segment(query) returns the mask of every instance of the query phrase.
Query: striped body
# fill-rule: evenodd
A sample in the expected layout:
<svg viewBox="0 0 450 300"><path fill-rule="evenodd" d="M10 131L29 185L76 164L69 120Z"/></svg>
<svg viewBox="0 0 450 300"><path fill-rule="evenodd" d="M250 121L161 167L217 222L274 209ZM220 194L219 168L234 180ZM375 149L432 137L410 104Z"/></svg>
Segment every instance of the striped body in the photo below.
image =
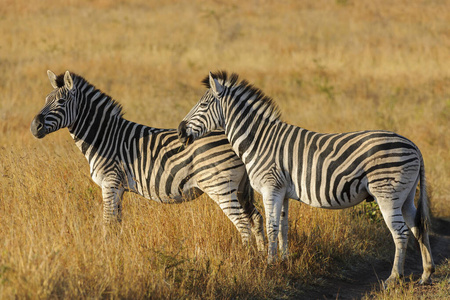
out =
<svg viewBox="0 0 450 300"><path fill-rule="evenodd" d="M248 167L248 174L255 183L255 188L260 192L268 180L279 187L286 186L286 198L296 199L314 207L337 209L350 207L368 198L372 199L369 187L378 188L382 186L389 189L390 181L400 180L399 176L414 183L420 168L421 156L414 144L408 140L392 132L378 131L367 131L337 134L323 134L314 132L281 122L266 132L256 132L254 136L248 137L242 140L252 139L261 140L259 151L252 152L248 149L242 153L243 160ZM267 169L272 169L280 175L275 176ZM386 172L392 172L392 177L386 177ZM266 133L266 139L259 136ZM271 147L273 151L263 151ZM237 149L241 148L236 144Z"/></svg>
<svg viewBox="0 0 450 300"><path fill-rule="evenodd" d="M150 199L163 203L174 203L191 200L205 192L216 202L235 225L241 234L244 243L248 243L251 230L255 233L259 249L263 249L263 234L262 217L253 205L253 192L249 184L244 165L231 148L223 132L216 132L186 148L178 141L177 132L173 129L159 129L132 122L123 118L120 105L79 76L67 72L64 76L57 77L49 71L49 78L55 90L47 96L46 105L32 122L31 131L36 137L41 138L63 127L67 127L77 146L85 156L90 166L91 177L102 189L104 204L104 222L110 223L121 219L121 201L124 191L131 191Z"/></svg>
<svg viewBox="0 0 450 300"><path fill-rule="evenodd" d="M212 130L223 128L232 147L245 164L253 188L262 194L266 216L266 223L269 246L268 260L272 263L276 258L278 237L282 256L288 255L287 241L288 219L288 198L299 200L311 206L332 209L346 208L357 204L364 200L376 200L394 239L396 251L393 269L388 283L403 275L405 254L408 237L410 230L418 240L421 248L424 271L422 278L423 283L429 283L434 267L429 244L427 226L429 220L427 204L424 165L422 156L418 148L409 140L392 132L382 131L365 131L346 133L328 134L316 133L281 121L279 111L272 99L264 95L262 91L244 81L238 82L238 75L221 72L217 74L211 74L204 81L208 90L180 124L178 131L181 142L185 144L191 143ZM419 209L415 208L414 201L416 187L420 181Z"/></svg>

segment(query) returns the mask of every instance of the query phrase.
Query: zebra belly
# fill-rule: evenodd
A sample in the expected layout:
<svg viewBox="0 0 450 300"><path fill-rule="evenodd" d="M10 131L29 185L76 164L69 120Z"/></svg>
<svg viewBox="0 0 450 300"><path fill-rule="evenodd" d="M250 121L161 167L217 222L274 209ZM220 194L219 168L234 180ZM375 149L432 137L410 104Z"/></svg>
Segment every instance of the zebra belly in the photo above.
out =
<svg viewBox="0 0 450 300"><path fill-rule="evenodd" d="M344 201L339 202L333 199L332 198L331 203L327 202L321 202L317 199L310 201L306 199L302 199L288 196L288 198L297 200L310 206L319 208L332 209L342 209L351 207L356 205L367 199L373 199L369 193L365 192L358 194L344 202Z"/></svg>
<svg viewBox="0 0 450 300"><path fill-rule="evenodd" d="M367 199L371 199L372 197L367 190L367 178L363 178L362 180L352 180L341 185L335 188L335 194L332 189L328 190L322 189L319 191L307 191L299 189L301 185L300 183L294 187L294 184L287 191L287 198L294 199L311 206L314 207L330 209L341 209L354 206ZM326 185L320 185L323 187ZM301 191L303 192L296 192Z"/></svg>
<svg viewBox="0 0 450 300"><path fill-rule="evenodd" d="M173 204L180 203L193 200L200 196L203 192L199 189L195 187L188 189L180 193L169 195L165 194L165 193L157 195L156 194L152 194L152 196L145 198L150 199L159 202L167 204Z"/></svg>
<svg viewBox="0 0 450 300"><path fill-rule="evenodd" d="M129 186L127 191L135 193L147 199L166 204L171 204L180 203L193 200L199 197L203 192L199 188L195 187L188 188L181 192L176 193L168 194L162 191L157 192L154 188L148 191L144 191L138 190Z"/></svg>
<svg viewBox="0 0 450 300"><path fill-rule="evenodd" d="M197 187L190 184L186 184L182 191L177 188L179 183L180 182L175 181L173 186L168 189L162 184L157 190L155 186L152 181L150 186L143 186L139 189L132 189L137 193L146 198L152 200L162 203L170 204L175 203L180 203L193 200L200 196L204 192ZM163 177L163 181L165 184L167 178ZM134 186L139 186L138 184Z"/></svg>
<svg viewBox="0 0 450 300"><path fill-rule="evenodd" d="M351 207L356 205L367 199L371 198L370 194L365 191L356 195L355 195L346 201L339 202L339 203L336 201L332 201L332 204L325 203L318 207L329 209L342 209Z"/></svg>

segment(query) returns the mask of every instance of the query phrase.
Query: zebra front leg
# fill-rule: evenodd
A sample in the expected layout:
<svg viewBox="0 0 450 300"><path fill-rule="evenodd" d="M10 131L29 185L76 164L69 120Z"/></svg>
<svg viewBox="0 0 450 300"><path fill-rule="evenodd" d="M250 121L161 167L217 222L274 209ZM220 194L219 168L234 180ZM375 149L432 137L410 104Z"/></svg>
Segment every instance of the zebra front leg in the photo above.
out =
<svg viewBox="0 0 450 300"><path fill-rule="evenodd" d="M288 218L289 200L288 198L284 198L283 202L280 219L280 227L281 227L278 235L279 247L281 253L281 257L282 259L286 259L287 258L289 254L288 245Z"/></svg>
<svg viewBox="0 0 450 300"><path fill-rule="evenodd" d="M265 210L266 218L266 226L268 241L268 264L274 263L277 259L277 240L278 236L281 213L284 200L285 192L281 190L266 189L262 191L263 201Z"/></svg>
<svg viewBox="0 0 450 300"><path fill-rule="evenodd" d="M122 197L124 192L124 188L116 182L104 181L102 185L103 207L103 225L104 235L105 237L110 229L119 225L122 219Z"/></svg>

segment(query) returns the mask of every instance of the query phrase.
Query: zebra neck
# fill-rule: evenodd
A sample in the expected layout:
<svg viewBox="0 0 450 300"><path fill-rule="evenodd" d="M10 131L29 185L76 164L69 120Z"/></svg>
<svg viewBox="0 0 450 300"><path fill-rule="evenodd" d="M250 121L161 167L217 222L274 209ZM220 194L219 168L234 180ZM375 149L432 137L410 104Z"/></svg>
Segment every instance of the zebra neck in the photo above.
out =
<svg viewBox="0 0 450 300"><path fill-rule="evenodd" d="M281 123L279 110L273 102L271 98L267 97L259 90L245 84L242 84L231 90L228 96L222 98L220 105L222 109L222 116L225 125L225 129L228 139L234 150L243 161L246 162L246 155L257 152L259 147L264 147L264 142L267 138L278 126Z"/></svg>
<svg viewBox="0 0 450 300"><path fill-rule="evenodd" d="M115 107L115 103L108 98L101 99L93 100L85 99L84 103L80 103L79 114L76 121L69 127L69 131L77 146L79 148L89 161L93 157L94 153L106 153L107 144L110 145L114 142L112 139L117 136L119 130L123 123L128 121L122 118ZM109 153L109 155L113 155L115 153Z"/></svg>
<svg viewBox="0 0 450 300"><path fill-rule="evenodd" d="M267 143L269 138L273 136L279 126L282 122L278 119L272 120L266 118L262 115L254 114L250 114L246 116L242 115L236 116L231 118L226 121L227 125L225 129L226 134L231 145L234 150L244 163L245 163L252 159L255 154L259 152L259 149Z"/></svg>

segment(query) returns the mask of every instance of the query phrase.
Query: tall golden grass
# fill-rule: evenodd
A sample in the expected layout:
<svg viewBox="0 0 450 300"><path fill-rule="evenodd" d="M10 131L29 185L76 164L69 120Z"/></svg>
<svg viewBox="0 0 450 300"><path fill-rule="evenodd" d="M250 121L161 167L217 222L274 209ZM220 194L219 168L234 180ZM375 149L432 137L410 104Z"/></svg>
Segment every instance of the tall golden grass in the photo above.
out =
<svg viewBox="0 0 450 300"><path fill-rule="evenodd" d="M0 269L0 297L37 298L100 298L104 297L137 298L177 298L185 296L203 298L263 297L277 293L282 286L290 293L290 284L298 279L311 283L320 283L323 277L332 273L335 267L343 262L361 263L367 255L381 257L387 250L382 247L383 237L366 239L376 230L386 237L386 230L362 215L355 209L345 212L320 211L293 203L291 211L291 226L290 237L292 257L286 264L267 268L265 255L259 255L255 249L242 246L235 228L212 201L203 196L195 202L178 205L160 205L129 194L124 200L124 218L119 232L105 240L102 233L101 192L88 178L88 171L83 162L72 158L80 156L77 149L64 143L47 151L47 146L2 148L2 191L0 231L2 246Z"/></svg>
<svg viewBox="0 0 450 300"><path fill-rule="evenodd" d="M0 219L0 298L250 298L298 295L300 290L312 284L321 285L327 276L342 276L335 268L364 263L372 257L392 258L392 241L384 225L357 207L343 211L323 211L292 202L290 214L290 260L268 268L264 256L242 246L235 228L207 197L180 205L159 205L134 195L125 195L123 222L119 231L105 241L101 233L101 191L89 178L89 168L65 129L40 140L34 139L29 131L30 122L43 105L46 94L52 90L45 73L48 68L59 74L68 69L82 76L123 104L128 119L155 127L174 128L204 91L199 83L209 70L223 69L236 72L262 89L278 103L286 121L315 131L340 132L367 129L393 130L413 140L424 154L433 215L450 217L450 148L449 141L450 97L449 93L450 69L449 3L445 1L290 1L281 4L276 1L188 1L66 1L21 1L3 0L0 8Z"/></svg>

